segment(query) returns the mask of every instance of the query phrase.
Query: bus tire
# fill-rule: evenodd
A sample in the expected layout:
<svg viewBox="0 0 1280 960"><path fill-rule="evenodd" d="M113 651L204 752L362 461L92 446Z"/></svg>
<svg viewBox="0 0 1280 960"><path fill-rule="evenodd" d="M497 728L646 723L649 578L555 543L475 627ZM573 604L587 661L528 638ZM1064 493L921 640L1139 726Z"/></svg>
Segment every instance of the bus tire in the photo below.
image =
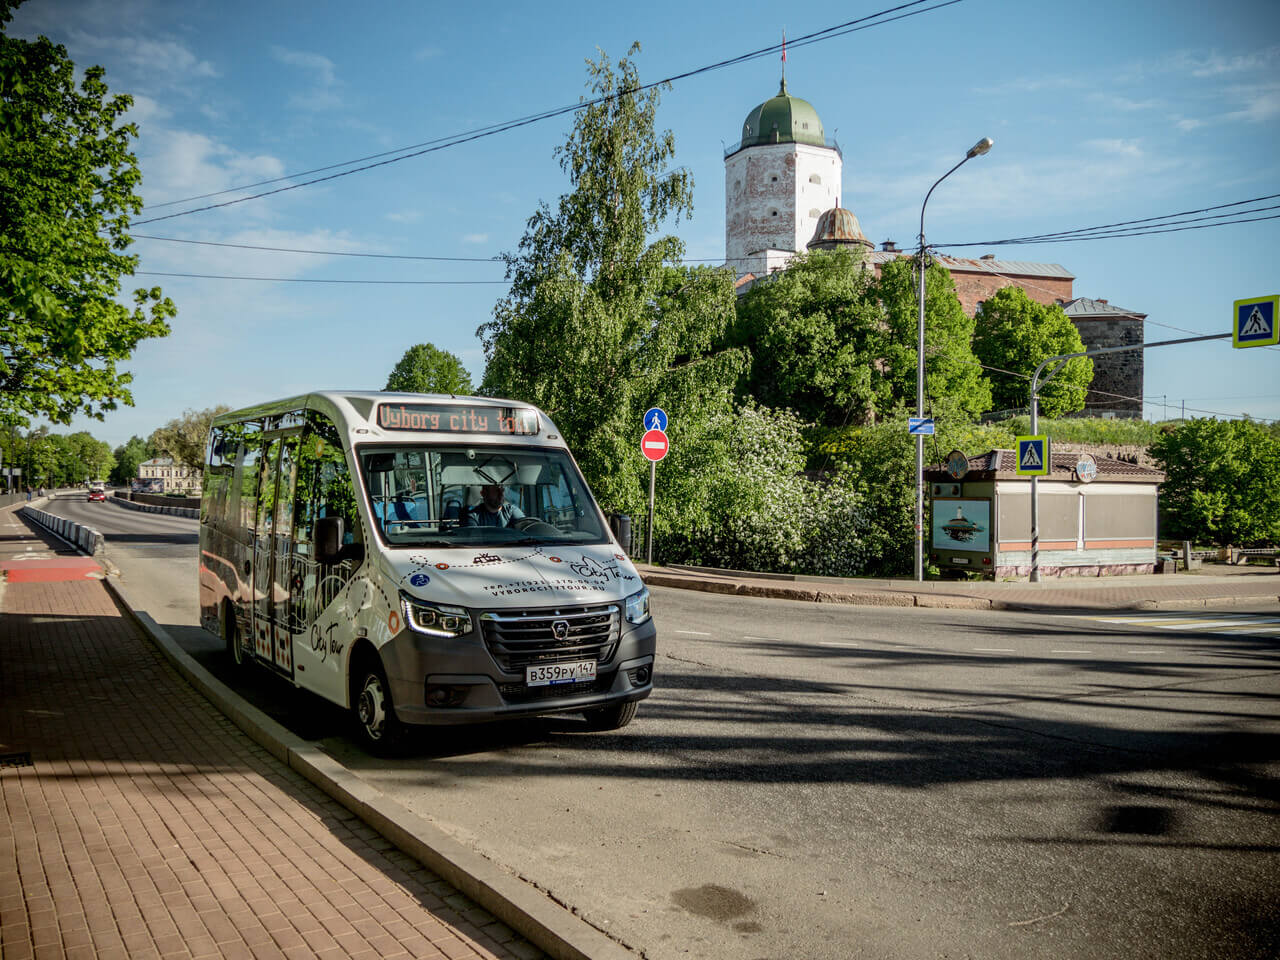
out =
<svg viewBox="0 0 1280 960"><path fill-rule="evenodd" d="M601 732L620 729L630 724L637 714L639 701L627 701L609 706L583 712L590 730Z"/></svg>
<svg viewBox="0 0 1280 960"><path fill-rule="evenodd" d="M237 619L233 610L228 606L224 606L224 633L227 652L235 668L241 671L247 664L247 659L241 641L241 637Z"/></svg>
<svg viewBox="0 0 1280 960"><path fill-rule="evenodd" d="M405 730L396 716L388 682L384 671L375 656L367 656L361 659L355 677L352 711L358 738L367 751L375 755L385 755L393 753L401 746Z"/></svg>

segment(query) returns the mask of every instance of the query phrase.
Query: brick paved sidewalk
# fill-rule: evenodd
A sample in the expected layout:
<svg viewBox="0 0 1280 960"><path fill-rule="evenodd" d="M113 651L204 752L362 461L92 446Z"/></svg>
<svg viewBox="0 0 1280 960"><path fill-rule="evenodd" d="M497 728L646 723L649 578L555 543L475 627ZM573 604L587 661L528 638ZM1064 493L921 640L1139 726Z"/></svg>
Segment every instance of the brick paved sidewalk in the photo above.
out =
<svg viewBox="0 0 1280 960"><path fill-rule="evenodd" d="M29 958L335 957L534 958L544 954L393 846L254 743L182 680L121 611L92 569L47 535L24 526L7 510L0 510L0 683L0 954L6 960Z"/></svg>

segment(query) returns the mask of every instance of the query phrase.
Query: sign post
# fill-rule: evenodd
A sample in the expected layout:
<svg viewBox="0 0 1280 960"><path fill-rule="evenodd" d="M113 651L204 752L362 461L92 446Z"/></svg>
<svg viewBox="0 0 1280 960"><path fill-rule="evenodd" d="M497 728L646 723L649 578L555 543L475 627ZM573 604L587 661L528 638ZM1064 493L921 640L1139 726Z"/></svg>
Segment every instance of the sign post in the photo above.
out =
<svg viewBox="0 0 1280 960"><path fill-rule="evenodd" d="M655 504L655 491L656 463L664 458L669 451L669 443L665 430L667 422L666 414L659 408L651 408L645 415L644 422L646 429L641 442L641 452L650 462L650 469L646 559L647 564L653 564L653 527ZM661 426L648 427L650 423L661 423Z"/></svg>

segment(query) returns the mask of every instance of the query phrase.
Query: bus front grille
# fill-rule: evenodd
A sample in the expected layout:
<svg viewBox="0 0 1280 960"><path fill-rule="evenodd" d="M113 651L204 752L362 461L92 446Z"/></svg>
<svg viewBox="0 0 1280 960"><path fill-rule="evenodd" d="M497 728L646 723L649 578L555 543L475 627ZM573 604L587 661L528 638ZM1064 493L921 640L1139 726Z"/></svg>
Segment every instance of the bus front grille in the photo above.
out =
<svg viewBox="0 0 1280 960"><path fill-rule="evenodd" d="M616 604L599 604L587 606L519 611L486 612L479 617L486 648L505 672L520 672L528 665L584 660L594 660L602 664L612 659L620 634L620 607Z"/></svg>

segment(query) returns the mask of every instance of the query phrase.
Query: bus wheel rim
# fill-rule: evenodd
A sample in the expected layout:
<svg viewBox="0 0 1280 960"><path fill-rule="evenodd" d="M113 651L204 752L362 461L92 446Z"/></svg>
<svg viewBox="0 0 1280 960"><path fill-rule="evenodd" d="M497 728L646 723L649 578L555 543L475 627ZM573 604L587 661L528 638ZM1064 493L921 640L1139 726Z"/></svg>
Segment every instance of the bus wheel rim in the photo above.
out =
<svg viewBox="0 0 1280 960"><path fill-rule="evenodd" d="M371 676L366 679L361 693L358 709L360 721L371 739L380 739L385 723L385 695L379 677Z"/></svg>

